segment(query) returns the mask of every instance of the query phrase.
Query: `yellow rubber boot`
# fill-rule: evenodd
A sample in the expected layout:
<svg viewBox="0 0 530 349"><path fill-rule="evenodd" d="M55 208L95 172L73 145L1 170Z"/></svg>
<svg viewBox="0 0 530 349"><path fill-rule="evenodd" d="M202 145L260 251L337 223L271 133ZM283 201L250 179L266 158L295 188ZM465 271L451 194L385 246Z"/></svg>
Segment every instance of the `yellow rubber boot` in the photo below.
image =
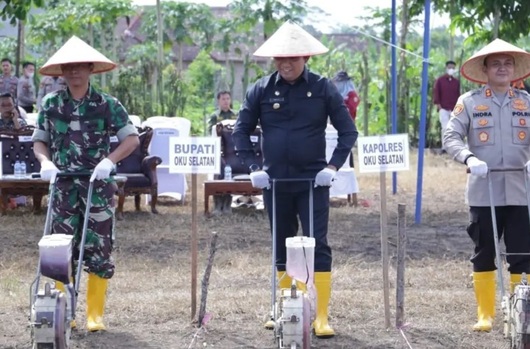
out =
<svg viewBox="0 0 530 349"><path fill-rule="evenodd" d="M288 288L290 288L292 280L291 277L288 276L285 271L278 271L277 273L278 285L279 289ZM264 328L269 330L273 330L275 325L274 321L273 321L272 317L264 324Z"/></svg>
<svg viewBox="0 0 530 349"><path fill-rule="evenodd" d="M87 329L92 332L101 330L105 330L105 326L103 322L103 316L108 283L108 279L104 279L94 274L90 273L88 274L87 291L87 305L86 309L87 321Z"/></svg>
<svg viewBox="0 0 530 349"><path fill-rule="evenodd" d="M292 280L291 277L288 276L285 271L278 271L277 273L278 285L279 289L286 288L290 288ZM271 318L264 324L264 328L269 330L273 330L275 325L274 321L271 315Z"/></svg>
<svg viewBox="0 0 530 349"><path fill-rule="evenodd" d="M517 285L521 283L522 274L510 274L510 293L513 294L516 286Z"/></svg>
<svg viewBox="0 0 530 349"><path fill-rule="evenodd" d="M60 291L66 295L66 289L64 283L57 281L55 283L55 288ZM76 321L74 320L73 319L70 323L70 327L71 329L75 329L76 327Z"/></svg>
<svg viewBox="0 0 530 349"><path fill-rule="evenodd" d="M331 294L331 272L315 272L315 286L317 294L316 309L316 317L313 323L313 326L316 336L320 338L327 338L335 336L335 331L328 325L328 307Z"/></svg>
<svg viewBox="0 0 530 349"><path fill-rule="evenodd" d="M496 286L495 271L490 271L486 272L473 272L473 280L475 295L477 303L477 313L478 321L473 327L474 331L490 332L492 328L492 323L495 316L495 298Z"/></svg>

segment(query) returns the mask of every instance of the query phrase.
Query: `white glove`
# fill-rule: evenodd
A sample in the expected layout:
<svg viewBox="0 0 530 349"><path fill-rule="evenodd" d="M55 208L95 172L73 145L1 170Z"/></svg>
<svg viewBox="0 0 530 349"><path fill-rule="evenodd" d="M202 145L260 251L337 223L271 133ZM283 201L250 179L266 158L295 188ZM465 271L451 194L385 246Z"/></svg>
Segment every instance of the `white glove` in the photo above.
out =
<svg viewBox="0 0 530 349"><path fill-rule="evenodd" d="M327 167L318 172L315 178L315 187L320 186L331 186L333 180L336 174L336 171L330 168L327 168Z"/></svg>
<svg viewBox="0 0 530 349"><path fill-rule="evenodd" d="M467 165L472 175L480 176L480 177L484 178L487 176L488 172L488 166L486 162L480 160L474 156L471 156L467 161Z"/></svg>
<svg viewBox="0 0 530 349"><path fill-rule="evenodd" d="M56 175L60 172L53 162L49 160L46 160L41 163L40 175L41 179L51 181L55 179Z"/></svg>
<svg viewBox="0 0 530 349"><path fill-rule="evenodd" d="M528 175L530 175L530 160L526 162L525 166L527 174Z"/></svg>
<svg viewBox="0 0 530 349"><path fill-rule="evenodd" d="M270 184L269 182L270 178L267 172L262 170L261 170L250 173L250 179L253 187L261 189L270 189Z"/></svg>
<svg viewBox="0 0 530 349"><path fill-rule="evenodd" d="M110 159L106 158L102 160L101 160L94 169L92 175L90 179L91 183L94 179L101 180L109 178L111 172L114 166L114 164Z"/></svg>

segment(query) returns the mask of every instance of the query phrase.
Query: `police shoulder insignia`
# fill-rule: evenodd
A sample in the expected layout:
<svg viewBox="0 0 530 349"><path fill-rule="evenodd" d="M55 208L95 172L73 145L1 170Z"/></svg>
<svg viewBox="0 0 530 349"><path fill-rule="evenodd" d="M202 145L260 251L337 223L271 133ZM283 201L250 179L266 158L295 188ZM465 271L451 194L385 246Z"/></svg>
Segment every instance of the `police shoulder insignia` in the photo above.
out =
<svg viewBox="0 0 530 349"><path fill-rule="evenodd" d="M485 90L485 96L487 97L491 97L492 95L492 90L488 88L488 89Z"/></svg>
<svg viewBox="0 0 530 349"><path fill-rule="evenodd" d="M459 104L455 105L455 106L453 110L453 115L456 116L460 114L464 109L464 106L462 104Z"/></svg>

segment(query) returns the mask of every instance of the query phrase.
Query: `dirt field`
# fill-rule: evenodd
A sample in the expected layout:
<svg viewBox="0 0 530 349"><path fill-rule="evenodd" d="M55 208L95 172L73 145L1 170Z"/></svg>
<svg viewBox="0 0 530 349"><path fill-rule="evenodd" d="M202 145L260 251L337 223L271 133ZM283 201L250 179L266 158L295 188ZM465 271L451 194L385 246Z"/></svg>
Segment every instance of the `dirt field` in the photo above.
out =
<svg viewBox="0 0 530 349"><path fill-rule="evenodd" d="M422 349L433 348L492 349L509 348L508 341L503 338L499 305L493 332L478 334L470 331L475 319L475 305L470 277L471 265L468 260L472 246L466 234L467 210L463 200L465 177L464 167L446 157L426 154L426 166L424 174L422 224L414 225L416 182L416 167L412 166L411 171L398 173L398 194L391 194L391 175L387 174L388 192L388 224L391 261L391 328L385 329L382 285L379 175L357 175L362 190L358 198L369 206L354 207L342 206L332 208L329 238L334 253L333 290L329 320L338 335L328 340L313 339L311 348L378 348L407 348ZM108 331L88 335L84 329L85 283L81 285L81 296L77 313L79 330L74 333L71 347L80 349L129 348L183 349L188 348L275 348L273 334L262 327L270 306L270 239L267 220L262 212L236 210L229 216L206 218L202 215L202 191L199 187L199 284L203 274L208 253L210 233L216 230L219 235L218 248L210 281L207 308L212 318L203 330L198 330L191 320L190 261L191 195L185 206L176 206L167 201L161 202L159 215L133 211L132 198L128 199L124 221L117 222L116 275L110 282L106 319ZM31 215L26 208L19 208L0 218L0 348L30 348L30 332L28 326L29 300L29 286L34 276L37 263L37 243L42 234L44 215ZM405 317L407 325L401 329L395 329L395 290L396 216L398 202L407 204L407 233L408 237L405 300Z"/></svg>

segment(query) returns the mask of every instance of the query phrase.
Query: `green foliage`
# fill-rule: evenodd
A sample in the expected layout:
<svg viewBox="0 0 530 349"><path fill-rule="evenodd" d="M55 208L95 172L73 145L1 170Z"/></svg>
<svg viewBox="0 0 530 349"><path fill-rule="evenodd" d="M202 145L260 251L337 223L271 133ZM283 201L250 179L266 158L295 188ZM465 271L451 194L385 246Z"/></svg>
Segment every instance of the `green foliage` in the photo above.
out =
<svg viewBox="0 0 530 349"><path fill-rule="evenodd" d="M459 29L467 35L467 40L473 43L487 43L498 37L510 42L514 42L523 37L527 37L530 33L530 7L526 1L502 0L484 0L480 1L474 0L433 0L434 5L437 10L451 14L451 30ZM421 8L422 0L413 0L413 6L416 10L415 15ZM498 24L498 33L495 32L495 25Z"/></svg>
<svg viewBox="0 0 530 349"><path fill-rule="evenodd" d="M186 117L191 120L195 130L199 133L204 133L206 115L211 112L217 91L216 90L215 78L224 68L213 61L207 51L203 50L198 55L194 61L189 66L186 72L186 80L189 93L189 108L185 110ZM190 115L188 110L202 108L203 111L201 115Z"/></svg>
<svg viewBox="0 0 530 349"><path fill-rule="evenodd" d="M3 21L9 19L11 25L15 25L17 22L17 20L26 20L29 12L31 8L36 7L42 7L44 4L44 0L3 0L4 6L0 12L0 17Z"/></svg>

